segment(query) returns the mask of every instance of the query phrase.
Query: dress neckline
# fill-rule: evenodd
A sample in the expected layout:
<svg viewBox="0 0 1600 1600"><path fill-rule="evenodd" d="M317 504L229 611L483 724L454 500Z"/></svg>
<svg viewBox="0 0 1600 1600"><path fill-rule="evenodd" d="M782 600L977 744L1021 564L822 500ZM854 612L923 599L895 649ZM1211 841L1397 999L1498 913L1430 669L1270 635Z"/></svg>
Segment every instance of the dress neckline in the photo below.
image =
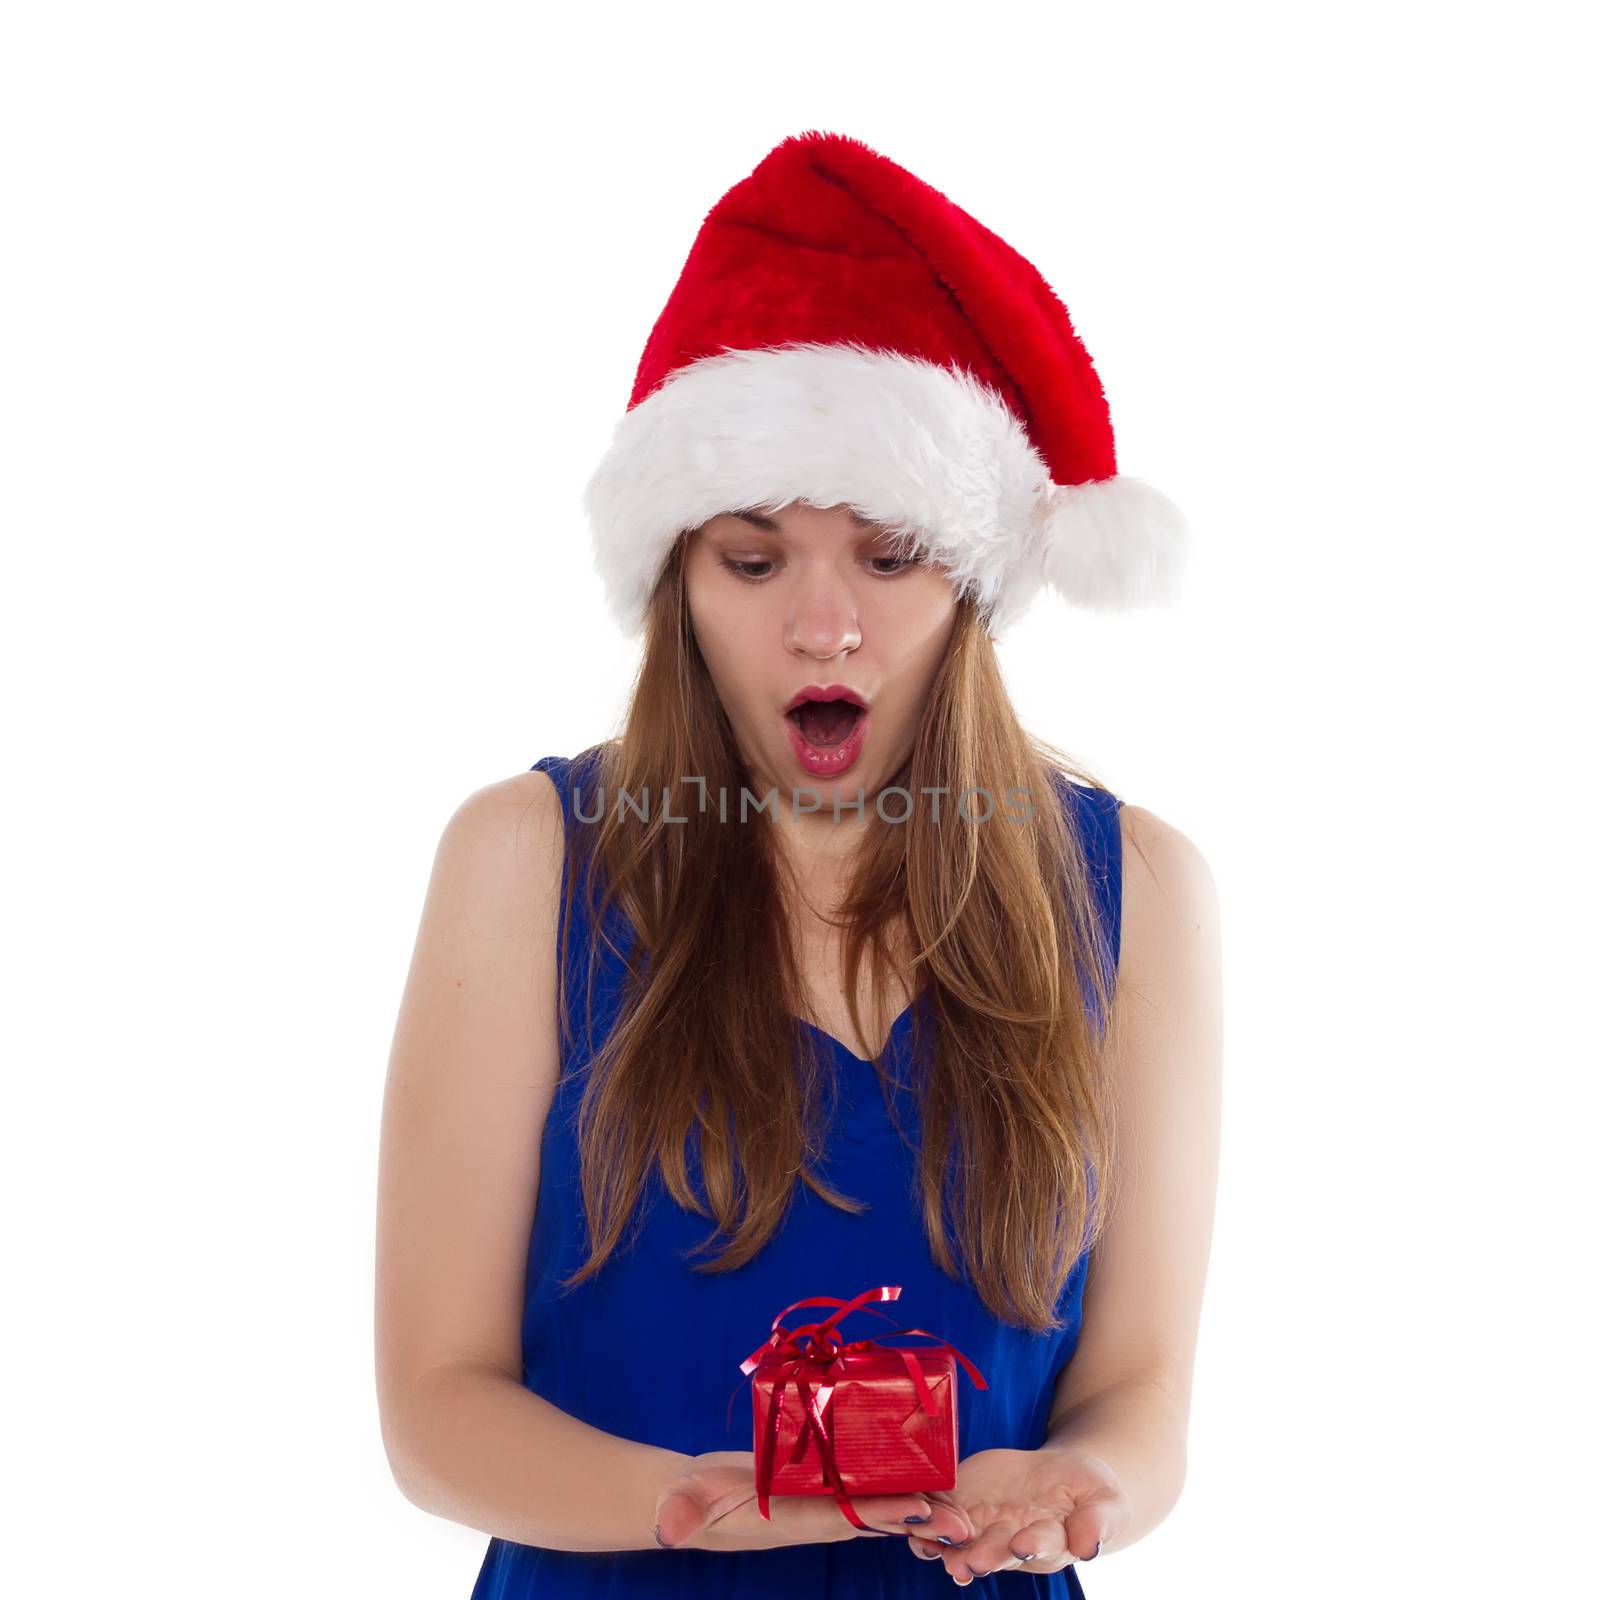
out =
<svg viewBox="0 0 1600 1600"><path fill-rule="evenodd" d="M794 1015L793 1020L817 1035L854 1063L864 1067L869 1067L873 1064L870 1058L859 1056L834 1035L808 1019ZM894 1043L903 1026L911 1016L920 999L919 995L912 998L891 1023L883 1044L883 1053L887 1054Z"/></svg>

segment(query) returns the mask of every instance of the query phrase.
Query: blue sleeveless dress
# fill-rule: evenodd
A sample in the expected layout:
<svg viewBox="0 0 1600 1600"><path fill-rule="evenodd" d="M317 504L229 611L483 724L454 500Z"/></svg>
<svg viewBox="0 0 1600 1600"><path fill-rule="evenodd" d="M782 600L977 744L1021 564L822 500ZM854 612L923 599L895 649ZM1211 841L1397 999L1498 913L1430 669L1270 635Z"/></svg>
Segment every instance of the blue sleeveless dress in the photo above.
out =
<svg viewBox="0 0 1600 1600"><path fill-rule="evenodd" d="M1044 1336L1000 1323L971 1288L952 1281L932 1262L914 1195L915 1159L891 1121L873 1066L809 1023L842 1075L825 1174L839 1190L870 1205L860 1216L833 1209L801 1184L784 1224L754 1260L727 1274L692 1272L688 1255L712 1232L712 1221L679 1208L653 1169L645 1190L646 1221L636 1241L585 1284L562 1295L557 1284L587 1258L574 1122L582 1084L577 1071L614 1025L623 996L624 963L602 945L594 977L594 1033L584 1035L587 967L594 934L581 892L573 904L566 985L574 1030L543 1136L538 1201L529 1246L523 1337L525 1386L597 1429L688 1454L753 1448L750 1385L738 1365L769 1334L773 1317L793 1301L816 1293L848 1300L871 1285L900 1284L900 1299L847 1317L842 1335L921 1347L931 1342L897 1336L893 1328L924 1327L974 1361L989 1387L980 1392L957 1363L960 1457L990 1448L1036 1448L1044 1439L1056 1380L1077 1346L1088 1252L1075 1264L1058 1306L1065 1327ZM904 1600L953 1592L943 1563L918 1560L900 1538L859 1538L746 1552L660 1550L569 1552L491 1538L471 1600L614 1600L614 1596L670 1600ZM1083 839L1111 972L1120 948L1121 877L1120 798L1061 779L1062 791ZM602 814L595 748L578 757L546 757L535 764L557 785L569 826ZM1083 1597L1076 1565L1046 1575L1008 1570L975 1579L969 1591L1012 1597ZM918 1000L893 1023L886 1061L902 1084ZM616 906L607 908L607 926L627 948L627 925ZM916 1135L915 1101L907 1095L896 1106L909 1133ZM785 1325L825 1318L825 1307L790 1313ZM563 899L575 894L563 871ZM638 1359L647 1339L656 1355Z"/></svg>

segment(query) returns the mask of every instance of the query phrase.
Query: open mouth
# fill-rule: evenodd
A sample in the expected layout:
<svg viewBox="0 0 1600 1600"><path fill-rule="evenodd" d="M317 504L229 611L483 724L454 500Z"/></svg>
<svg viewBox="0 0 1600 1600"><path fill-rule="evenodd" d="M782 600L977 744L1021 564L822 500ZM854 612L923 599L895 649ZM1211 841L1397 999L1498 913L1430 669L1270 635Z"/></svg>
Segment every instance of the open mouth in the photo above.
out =
<svg viewBox="0 0 1600 1600"><path fill-rule="evenodd" d="M786 714L808 744L821 752L838 748L850 737L863 713L860 706L846 700L810 700Z"/></svg>

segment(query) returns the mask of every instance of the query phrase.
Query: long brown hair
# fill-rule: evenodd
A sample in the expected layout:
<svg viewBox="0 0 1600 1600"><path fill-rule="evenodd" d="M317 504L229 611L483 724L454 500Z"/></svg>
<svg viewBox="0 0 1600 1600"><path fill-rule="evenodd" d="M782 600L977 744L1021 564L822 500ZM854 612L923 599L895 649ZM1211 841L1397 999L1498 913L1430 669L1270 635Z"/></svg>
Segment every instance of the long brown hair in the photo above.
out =
<svg viewBox="0 0 1600 1600"><path fill-rule="evenodd" d="M937 824L921 802L900 822L883 822L871 805L839 915L849 1012L864 1038L856 997L864 965L880 995L892 971L927 1005L934 1027L917 1093L921 1208L932 1257L946 1274L967 1279L996 1318L1040 1332L1060 1327L1054 1310L1079 1252L1099 1238L1115 1141L1108 1067L1109 1042L1089 1013L1108 1019L1111 977L1083 850L1059 787L1069 778L1104 789L1081 765L1020 727L987 632L964 596L908 758L890 784L947 791ZM727 1248L695 1271L732 1271L755 1255L778 1228L798 1180L844 1211L865 1209L807 1168L825 1149L830 1087L819 1042L794 1020L804 1009L779 857L768 826L740 824L738 798L750 780L690 625L683 571L685 537L677 543L650 601L643 656L620 736L604 742L581 804L593 823L568 827L569 881L588 878L593 925L604 939L607 908L620 907L633 935L621 1015L588 1067L577 1123L590 1255L565 1286L589 1279L618 1247L654 1165L677 1203L716 1222L700 1249L725 1236ZM966 826L953 816L954 797L979 788L996 801L1015 785L1026 792L1031 820ZM616 802L624 789L634 798L671 792L673 821ZM705 1194L694 1193L687 1157L690 1134L696 1136ZM561 985L563 1038L572 1027ZM723 821L716 796L731 796Z"/></svg>

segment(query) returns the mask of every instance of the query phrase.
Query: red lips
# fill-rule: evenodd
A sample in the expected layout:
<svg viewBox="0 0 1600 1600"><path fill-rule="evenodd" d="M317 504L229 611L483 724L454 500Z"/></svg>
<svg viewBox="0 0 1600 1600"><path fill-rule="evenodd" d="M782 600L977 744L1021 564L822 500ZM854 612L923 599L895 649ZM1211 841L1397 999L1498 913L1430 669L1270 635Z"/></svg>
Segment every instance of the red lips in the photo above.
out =
<svg viewBox="0 0 1600 1600"><path fill-rule="evenodd" d="M786 713L791 712L806 701L842 700L865 710L868 704L866 698L847 685L836 684L827 686L809 685L797 692L784 707Z"/></svg>

